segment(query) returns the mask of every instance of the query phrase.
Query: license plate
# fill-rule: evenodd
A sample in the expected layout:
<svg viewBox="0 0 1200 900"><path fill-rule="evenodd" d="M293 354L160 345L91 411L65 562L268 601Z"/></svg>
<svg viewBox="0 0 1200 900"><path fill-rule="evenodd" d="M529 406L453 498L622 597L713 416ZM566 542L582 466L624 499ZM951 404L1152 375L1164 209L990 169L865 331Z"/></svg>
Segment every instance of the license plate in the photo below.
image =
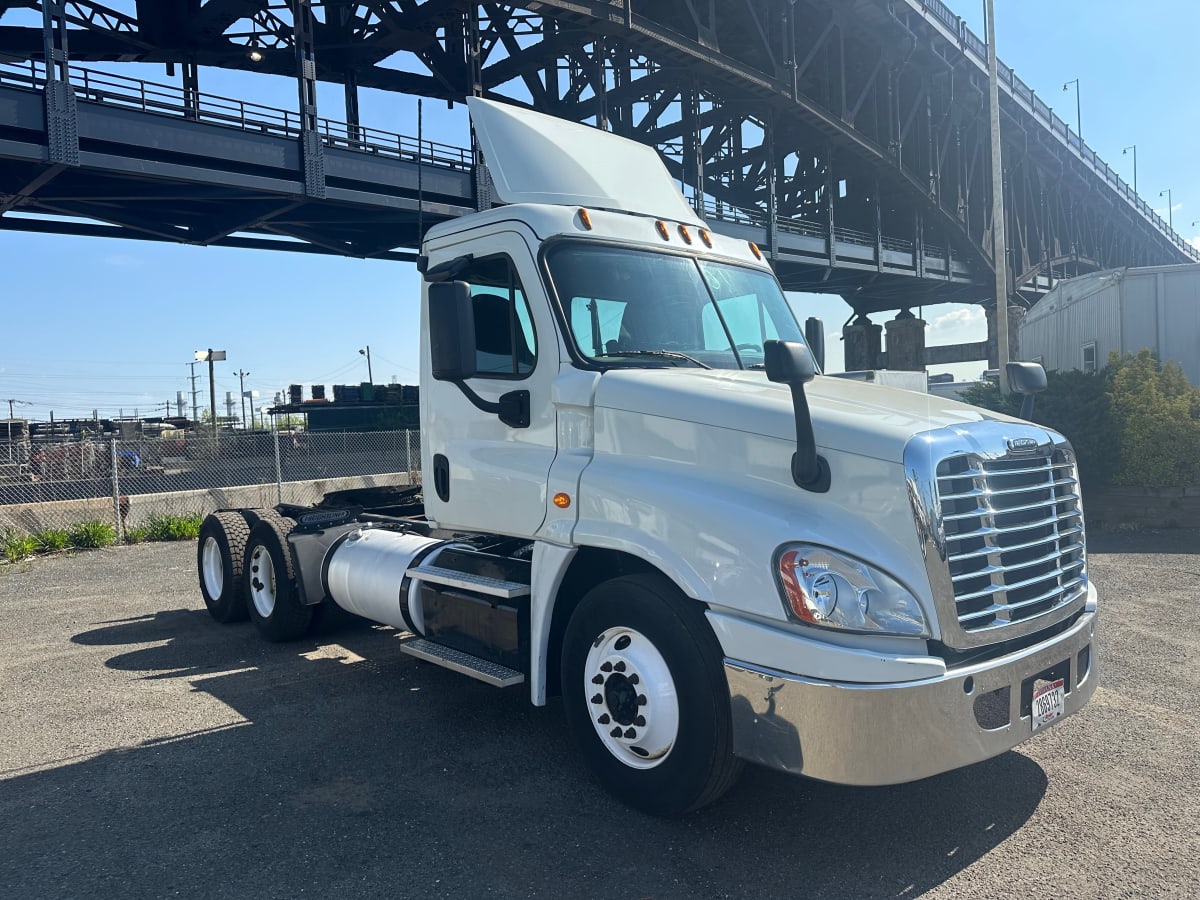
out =
<svg viewBox="0 0 1200 900"><path fill-rule="evenodd" d="M1032 699L1032 730L1035 731L1065 714L1065 679L1060 679L1053 682L1048 683L1036 689Z"/></svg>

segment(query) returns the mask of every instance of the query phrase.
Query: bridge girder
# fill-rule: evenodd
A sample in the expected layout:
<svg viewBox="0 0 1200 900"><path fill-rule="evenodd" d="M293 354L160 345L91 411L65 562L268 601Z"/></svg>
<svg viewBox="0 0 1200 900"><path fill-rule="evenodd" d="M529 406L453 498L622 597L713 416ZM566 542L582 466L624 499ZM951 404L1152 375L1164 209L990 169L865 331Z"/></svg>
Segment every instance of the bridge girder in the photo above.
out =
<svg viewBox="0 0 1200 900"><path fill-rule="evenodd" d="M504 97L562 117L593 123L659 147L696 206L737 209L766 224L769 245L778 226L818 227L833 241L838 230L874 239L881 252L890 240L940 250L971 268L977 288L970 299L989 300L991 233L985 87L982 72L966 53L970 36L961 25L904 0L673 0L631 5L620 0L530 0L514 3L474 3L463 0L330 0L312 3L312 78L347 85L348 111L357 88L369 87L455 101L473 93ZM1029 302L1062 276L1101 267L1179 262L1186 251L1081 158L1081 151L1034 120L1015 92L1003 95L1002 121L1012 296ZM298 77L294 0L137 0L131 13L88 0L65 0L72 61L137 61L230 68ZM907 291L864 273L839 271L831 249L829 272L794 280L790 286L842 293L859 313L949 298L940 284L918 277ZM0 52L22 58L40 58L44 38L37 27L5 24L0 18ZM40 2L0 4L0 12L19 5L41 10Z"/></svg>

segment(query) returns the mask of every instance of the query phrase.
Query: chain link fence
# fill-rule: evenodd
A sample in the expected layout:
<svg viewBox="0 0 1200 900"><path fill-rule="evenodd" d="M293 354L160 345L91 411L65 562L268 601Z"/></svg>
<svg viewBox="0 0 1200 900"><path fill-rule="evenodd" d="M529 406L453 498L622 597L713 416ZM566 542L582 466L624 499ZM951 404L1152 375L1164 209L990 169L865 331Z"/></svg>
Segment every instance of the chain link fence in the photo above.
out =
<svg viewBox="0 0 1200 900"><path fill-rule="evenodd" d="M317 503L325 493L361 487L408 485L420 481L420 436L418 431L364 432L228 432L216 434L192 431L125 439L89 436L0 442L0 533L35 534L51 529L71 529L97 520L112 526L120 537L160 517L204 515L218 508L272 506L281 502L307 505Z"/></svg>

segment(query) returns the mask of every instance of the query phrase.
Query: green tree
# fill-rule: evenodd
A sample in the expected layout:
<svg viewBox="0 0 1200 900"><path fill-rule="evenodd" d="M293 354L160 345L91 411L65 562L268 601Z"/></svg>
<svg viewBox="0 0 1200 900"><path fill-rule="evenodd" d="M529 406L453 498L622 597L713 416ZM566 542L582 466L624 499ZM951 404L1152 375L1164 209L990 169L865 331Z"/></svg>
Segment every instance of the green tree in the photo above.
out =
<svg viewBox="0 0 1200 900"><path fill-rule="evenodd" d="M1109 398L1117 429L1120 463L1112 482L1116 484L1150 486L1178 486L1200 484L1200 389L1190 386L1179 364L1169 361L1163 366L1151 351L1143 349L1137 355L1111 356Z"/></svg>

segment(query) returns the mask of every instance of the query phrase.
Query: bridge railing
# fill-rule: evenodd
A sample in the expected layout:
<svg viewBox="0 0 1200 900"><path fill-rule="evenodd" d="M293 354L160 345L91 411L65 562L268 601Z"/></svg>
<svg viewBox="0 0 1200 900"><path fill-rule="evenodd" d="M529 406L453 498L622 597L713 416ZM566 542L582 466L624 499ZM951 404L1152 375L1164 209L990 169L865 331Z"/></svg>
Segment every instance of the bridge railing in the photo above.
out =
<svg viewBox="0 0 1200 900"><path fill-rule="evenodd" d="M70 78L77 100L168 116L255 133L294 138L300 135L302 126L299 114L294 111L201 92L189 92L179 86L167 85L80 67L70 67ZM471 151L461 147L320 117L316 125L323 142L328 146L360 152L463 170L473 166ZM20 63L0 62L0 84L39 89L45 84L45 68L39 60Z"/></svg>
<svg viewBox="0 0 1200 900"><path fill-rule="evenodd" d="M1082 161L1188 256L1200 261L1200 252L1182 237L1103 160L1027 85L1003 61L998 61L998 80L1016 98L1023 102L1037 119L1041 120L1052 134L1077 153ZM970 30L962 19L957 16L940 0L909 0L940 23L957 38L960 47L964 52L974 56L986 71L987 65L987 44Z"/></svg>

